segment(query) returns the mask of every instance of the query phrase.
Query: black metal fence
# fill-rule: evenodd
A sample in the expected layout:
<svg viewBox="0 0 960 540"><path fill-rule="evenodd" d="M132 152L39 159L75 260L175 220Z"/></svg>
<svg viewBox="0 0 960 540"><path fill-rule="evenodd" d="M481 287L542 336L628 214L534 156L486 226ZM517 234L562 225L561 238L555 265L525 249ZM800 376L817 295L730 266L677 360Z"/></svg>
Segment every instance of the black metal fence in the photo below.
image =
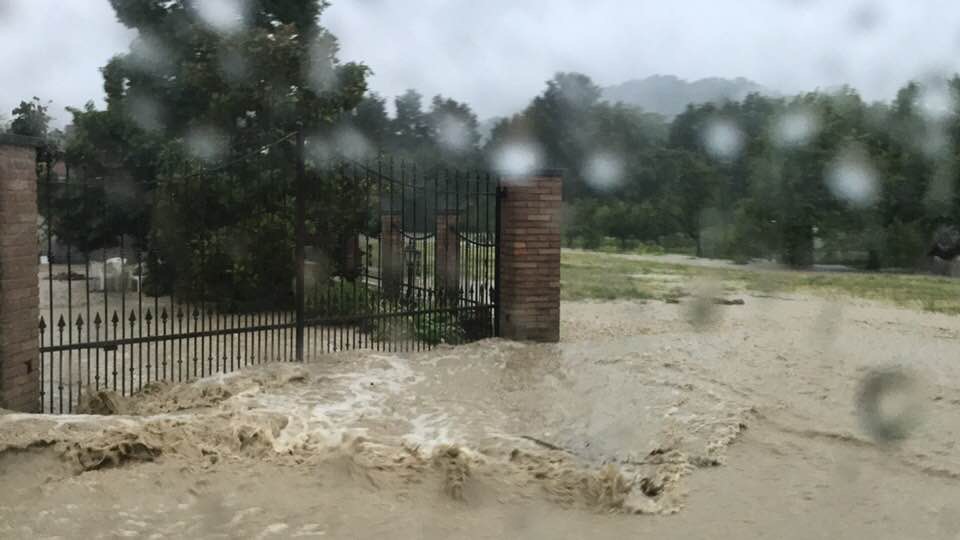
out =
<svg viewBox="0 0 960 540"><path fill-rule="evenodd" d="M330 352L361 348L398 352L424 350L442 343L456 344L497 335L497 285L498 179L492 175L434 168L424 171L408 163L381 158L367 162L340 159L314 163L304 158L306 141L295 132L237 159L212 167L189 163L145 181L115 170L94 174L79 166L63 167L48 159L38 169L41 312L40 323L41 408L46 412L72 413L87 393L107 389L128 395L156 381L183 382L267 362L305 361Z"/></svg>

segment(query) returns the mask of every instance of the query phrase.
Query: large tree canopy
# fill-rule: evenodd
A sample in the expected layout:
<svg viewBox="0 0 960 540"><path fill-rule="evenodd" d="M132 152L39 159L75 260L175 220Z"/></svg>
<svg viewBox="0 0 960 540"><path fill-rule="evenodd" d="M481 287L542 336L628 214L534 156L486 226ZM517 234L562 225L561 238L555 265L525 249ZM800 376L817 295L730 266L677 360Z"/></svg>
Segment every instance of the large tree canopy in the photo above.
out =
<svg viewBox="0 0 960 540"><path fill-rule="evenodd" d="M139 33L128 53L112 59L103 70L109 109L120 109L145 131L159 130L165 137L189 137L191 133L234 135L239 143L292 131L302 124L308 132L320 130L359 104L366 89L367 67L356 63L340 63L337 58L338 46L335 37L318 24L324 4L315 0L257 0L242 4L247 6L233 32L212 26L198 10L202 0L111 0L120 21Z"/></svg>

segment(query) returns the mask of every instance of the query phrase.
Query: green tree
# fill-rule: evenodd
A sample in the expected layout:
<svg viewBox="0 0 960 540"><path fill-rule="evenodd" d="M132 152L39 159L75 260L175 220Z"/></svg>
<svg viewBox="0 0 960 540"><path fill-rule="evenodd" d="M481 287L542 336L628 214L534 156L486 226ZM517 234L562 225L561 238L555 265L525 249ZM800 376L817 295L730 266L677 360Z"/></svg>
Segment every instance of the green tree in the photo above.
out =
<svg viewBox="0 0 960 540"><path fill-rule="evenodd" d="M74 111L74 132L68 144L68 154L76 160L80 174L135 186L136 198L120 206L128 223L108 226L110 234L128 233L134 220L142 249L148 245L157 293L172 285L180 295L208 295L219 287L239 291L240 301L283 302L288 295L292 274L292 214L280 194L290 192L296 161L292 142L277 145L264 154L256 151L300 128L317 140L332 132L363 103L368 69L361 64L339 62L337 39L318 23L325 3L309 0L250 0L241 26L233 31L218 30L203 19L194 0L110 0L119 21L139 34L127 53L112 58L102 70L108 109ZM201 172L203 182L181 182ZM252 242L246 250L237 239ZM334 254L339 246L324 246ZM227 168L218 168L225 161L233 164ZM195 193L183 193L188 185Z"/></svg>
<svg viewBox="0 0 960 540"><path fill-rule="evenodd" d="M22 101L17 107L12 110L12 120L9 126L9 132L13 134L41 138L46 138L49 131L49 125L51 118L48 113L49 102L45 105L38 97L34 97L29 101Z"/></svg>
<svg viewBox="0 0 960 540"><path fill-rule="evenodd" d="M442 160L455 164L459 161L460 168L469 168L473 165L478 165L478 155L480 138L478 118L469 105L452 99L438 95L433 98L430 111L426 116L426 122L430 132L430 138L436 146L436 151Z"/></svg>
<svg viewBox="0 0 960 540"><path fill-rule="evenodd" d="M396 97L394 101L396 114L392 122L394 138L393 147L396 152L409 156L415 156L431 146L433 142L427 115L423 108L423 96L418 92L412 89L406 91L403 95Z"/></svg>

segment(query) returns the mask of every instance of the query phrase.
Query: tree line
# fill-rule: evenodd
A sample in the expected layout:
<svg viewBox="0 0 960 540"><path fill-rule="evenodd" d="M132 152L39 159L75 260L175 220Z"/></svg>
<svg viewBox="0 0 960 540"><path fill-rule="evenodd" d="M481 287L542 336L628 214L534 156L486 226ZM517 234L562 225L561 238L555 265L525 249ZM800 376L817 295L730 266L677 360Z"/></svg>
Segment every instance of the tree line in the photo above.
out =
<svg viewBox="0 0 960 540"><path fill-rule="evenodd" d="M941 236L952 234L960 217L957 158L960 153L960 77L905 85L891 103L868 103L852 88L811 92L791 97L769 97L753 93L740 101L691 105L673 119L602 100L600 88L582 73L560 73L518 114L498 121L484 137L470 105L437 95L426 110L421 95L412 90L395 99L396 116L387 115L385 99L372 94L364 97L357 108L345 115L345 121L379 152L447 165L478 164L495 168L515 166L500 156L512 155L531 167L546 166L564 169L565 245L596 248L612 241L617 248L628 249L637 245L742 261L764 257L802 268L818 261L854 264L870 269L923 267L931 245Z"/></svg>
<svg viewBox="0 0 960 540"><path fill-rule="evenodd" d="M307 133L310 159L315 162L338 154L359 160L383 155L411 161L426 171L436 167L505 169L560 168L564 170L564 240L567 246L664 249L744 261L761 256L804 267L818 261L853 263L869 268L919 266L938 232L950 229L960 218L957 159L960 142L960 78L907 84L890 103L868 103L851 87L779 98L753 94L740 101L691 105L673 119L602 99L600 88L583 73L557 73L521 112L485 128L469 104L442 95L428 99L413 89L389 101L367 89L368 68L361 63L340 62L336 38L319 24L322 5L306 0L257 0L244 32L220 33L199 21L187 3L153 0L134 4L111 0L119 20L140 33L128 52L115 57L102 69L107 108L99 110L92 103L74 110L66 132L49 129L48 105L35 98L14 109L8 131L47 138L79 174L100 178L117 172L150 183L166 176L182 175L254 150L300 128ZM277 222L261 229L234 216L238 208L260 219L276 210L256 207L264 199L239 200L234 182L209 182L205 198L222 202L215 217L216 234L198 243L201 227L187 227L183 245L211 245L207 240L255 234L252 244L287 249L290 226ZM143 243L162 237L157 216L137 201L114 197L113 217L74 241L95 247L119 227L137 231ZM345 201L357 195L339 178L329 186L327 223L351 220ZM292 175L293 159L279 154L267 166L277 173ZM255 263L218 258L238 276Z"/></svg>

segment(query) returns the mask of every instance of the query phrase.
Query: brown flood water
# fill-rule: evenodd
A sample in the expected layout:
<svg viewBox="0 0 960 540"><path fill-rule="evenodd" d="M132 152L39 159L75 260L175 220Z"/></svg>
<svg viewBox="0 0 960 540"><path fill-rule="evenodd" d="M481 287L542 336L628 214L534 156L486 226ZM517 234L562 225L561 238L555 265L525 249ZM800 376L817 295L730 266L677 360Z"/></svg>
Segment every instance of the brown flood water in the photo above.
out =
<svg viewBox="0 0 960 540"><path fill-rule="evenodd" d="M960 428L960 326L955 318L848 300L797 296L774 299L745 296L746 305L713 307L708 323L690 324L691 306L654 303L564 303L562 344L534 345L492 341L416 354L357 352L318 357L305 366L274 365L176 387L154 387L144 396L118 402L122 415L107 417L1 415L0 423L0 537L5 538L663 538L960 538L960 450L954 444ZM861 380L871 372L895 366L907 369L917 383L912 398L920 404L906 440L896 444L875 443L860 425L856 397Z"/></svg>

